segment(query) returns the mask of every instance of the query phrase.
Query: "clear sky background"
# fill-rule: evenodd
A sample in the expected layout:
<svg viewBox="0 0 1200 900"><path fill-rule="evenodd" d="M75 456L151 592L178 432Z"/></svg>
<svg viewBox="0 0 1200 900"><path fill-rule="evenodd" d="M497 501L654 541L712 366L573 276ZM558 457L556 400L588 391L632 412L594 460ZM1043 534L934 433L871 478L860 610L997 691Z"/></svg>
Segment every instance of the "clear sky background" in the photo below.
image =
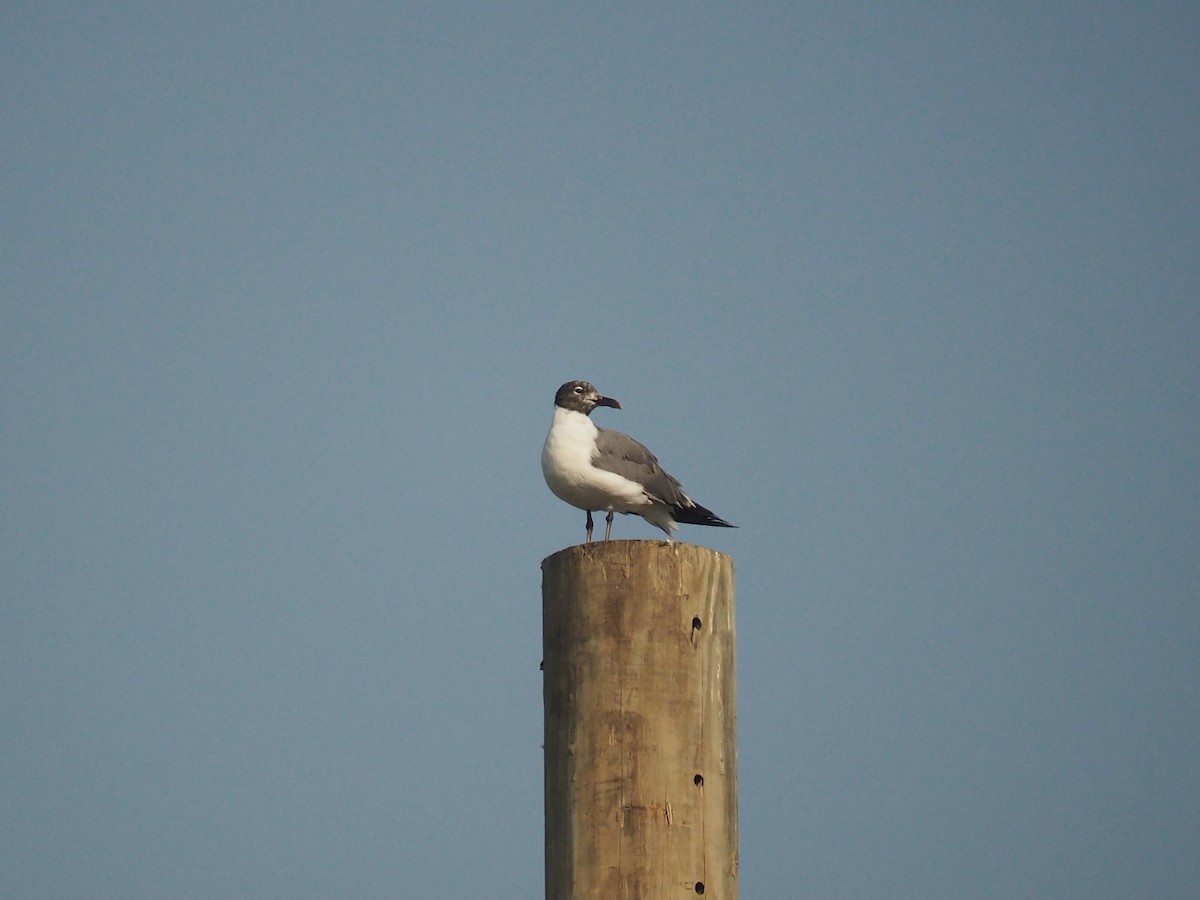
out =
<svg viewBox="0 0 1200 900"><path fill-rule="evenodd" d="M94 3L9 2L0 16L0 261L0 896L16 898L533 898L542 892L540 559L583 538L583 516L548 493L537 461L558 384L582 377L625 404L596 418L645 441L694 496L741 529L684 528L683 537L733 555L737 569L742 897L774 898L1196 898L1200 880L1200 4L1180 3L228 3ZM616 537L656 539L640 519L619 518Z"/></svg>

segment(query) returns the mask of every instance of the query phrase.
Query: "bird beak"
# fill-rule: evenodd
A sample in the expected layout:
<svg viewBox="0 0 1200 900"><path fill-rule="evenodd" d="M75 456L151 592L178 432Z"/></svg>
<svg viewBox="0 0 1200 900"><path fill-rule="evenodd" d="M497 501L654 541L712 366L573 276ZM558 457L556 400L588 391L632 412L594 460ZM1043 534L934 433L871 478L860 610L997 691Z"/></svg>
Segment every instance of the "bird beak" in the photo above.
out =
<svg viewBox="0 0 1200 900"><path fill-rule="evenodd" d="M622 408L620 403L616 399L601 396L597 398L595 402L597 406L605 406L618 409Z"/></svg>

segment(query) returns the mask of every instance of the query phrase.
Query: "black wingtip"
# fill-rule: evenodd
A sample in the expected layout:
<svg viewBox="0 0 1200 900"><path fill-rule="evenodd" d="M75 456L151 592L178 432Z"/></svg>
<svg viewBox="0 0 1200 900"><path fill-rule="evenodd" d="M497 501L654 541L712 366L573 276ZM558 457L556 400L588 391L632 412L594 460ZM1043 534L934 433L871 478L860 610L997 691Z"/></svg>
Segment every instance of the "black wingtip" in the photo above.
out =
<svg viewBox="0 0 1200 900"><path fill-rule="evenodd" d="M717 516L710 510L697 504L692 506L676 506L672 508L672 516L679 524L687 524L717 527L736 528L737 526L724 520Z"/></svg>

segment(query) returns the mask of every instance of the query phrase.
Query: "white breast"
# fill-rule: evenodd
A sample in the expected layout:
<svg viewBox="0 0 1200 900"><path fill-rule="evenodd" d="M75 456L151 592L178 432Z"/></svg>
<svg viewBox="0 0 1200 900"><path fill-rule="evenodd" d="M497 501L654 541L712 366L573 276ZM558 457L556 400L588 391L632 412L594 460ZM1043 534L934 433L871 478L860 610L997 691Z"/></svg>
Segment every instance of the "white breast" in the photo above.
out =
<svg viewBox="0 0 1200 900"><path fill-rule="evenodd" d="M553 421L542 451L542 468L547 485L557 497L578 508L588 510L615 510L621 512L640 511L649 504L640 485L618 475L595 468L592 463L597 428L585 414L556 407Z"/></svg>

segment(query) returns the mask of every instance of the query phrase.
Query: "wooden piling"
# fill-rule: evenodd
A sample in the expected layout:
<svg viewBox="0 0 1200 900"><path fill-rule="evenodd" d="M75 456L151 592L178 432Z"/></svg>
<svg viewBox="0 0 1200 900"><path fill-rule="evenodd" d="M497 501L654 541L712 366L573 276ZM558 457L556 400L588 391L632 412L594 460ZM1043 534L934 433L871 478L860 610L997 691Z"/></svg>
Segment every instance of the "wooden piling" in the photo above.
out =
<svg viewBox="0 0 1200 900"><path fill-rule="evenodd" d="M695 545L650 541L612 541L573 546L552 555L542 562L545 732L545 868L546 900L666 900L696 897L736 900L738 862L733 559Z"/></svg>

